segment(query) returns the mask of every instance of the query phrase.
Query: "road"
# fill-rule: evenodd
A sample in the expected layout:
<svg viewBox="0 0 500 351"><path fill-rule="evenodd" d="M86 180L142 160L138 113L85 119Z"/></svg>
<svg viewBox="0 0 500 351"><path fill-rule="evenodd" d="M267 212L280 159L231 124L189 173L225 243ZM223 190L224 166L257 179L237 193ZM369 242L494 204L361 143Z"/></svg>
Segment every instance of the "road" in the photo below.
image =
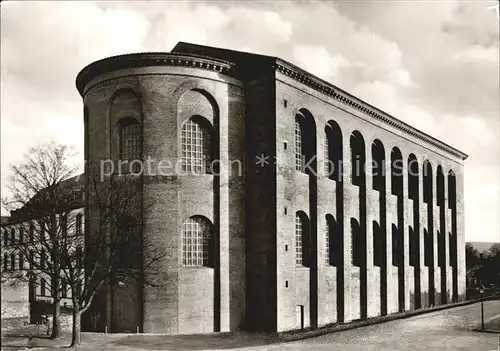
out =
<svg viewBox="0 0 500 351"><path fill-rule="evenodd" d="M481 351L500 350L500 334L475 332L470 329L480 326L480 303L421 315L413 317L321 336L292 343L282 344L260 349L261 350L313 350L317 351L326 350L449 350L476 350ZM500 300L484 302L485 321L491 320L500 315Z"/></svg>
<svg viewBox="0 0 500 351"><path fill-rule="evenodd" d="M480 303L424 314L417 316L325 335L293 342L277 343L273 339L249 333L223 334L214 333L202 335L130 335L116 334L100 335L85 334L83 346L80 351L110 350L123 351L150 350L175 350L186 351L201 350L284 351L289 351L380 350L396 350L400 351L411 350L462 350L487 351L500 350L500 334L476 332L471 330L480 326ZM67 350L64 346L69 344L68 335L58 342L36 338L29 342L26 338L2 336L2 350L24 350L26 346L50 346L50 350ZM484 302L485 324L500 316L500 300Z"/></svg>

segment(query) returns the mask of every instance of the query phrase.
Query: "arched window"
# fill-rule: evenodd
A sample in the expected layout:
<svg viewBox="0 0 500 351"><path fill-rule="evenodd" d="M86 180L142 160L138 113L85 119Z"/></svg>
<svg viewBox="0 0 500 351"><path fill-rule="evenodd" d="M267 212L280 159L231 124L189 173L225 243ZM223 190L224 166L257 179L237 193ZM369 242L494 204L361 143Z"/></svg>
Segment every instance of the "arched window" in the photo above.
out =
<svg viewBox="0 0 500 351"><path fill-rule="evenodd" d="M188 266L201 266L214 267L214 255L215 249L213 231L213 226L207 218L200 216L192 216L183 223L182 242L182 249L183 265Z"/></svg>
<svg viewBox="0 0 500 351"><path fill-rule="evenodd" d="M385 151L384 147L382 143L379 139L375 139L372 144L372 188L376 190L381 191L385 190Z"/></svg>
<svg viewBox="0 0 500 351"><path fill-rule="evenodd" d="M424 264L427 268L431 265L433 253L432 243L431 236L426 228L425 230L424 228Z"/></svg>
<svg viewBox="0 0 500 351"><path fill-rule="evenodd" d="M295 220L295 231L296 253L296 265L301 266L309 266L310 251L309 228L309 222L307 216L302 212L297 212Z"/></svg>
<svg viewBox="0 0 500 351"><path fill-rule="evenodd" d="M373 234L373 255L374 265L380 267L382 266L384 257L385 257L385 249L383 245L383 239L382 237L383 233L382 229L376 220L372 222Z"/></svg>
<svg viewBox="0 0 500 351"><path fill-rule="evenodd" d="M362 245L362 241L361 230L360 226L358 222L355 218L351 218L351 259L352 265L360 267L362 263L363 259L362 254L363 254Z"/></svg>
<svg viewBox="0 0 500 351"><path fill-rule="evenodd" d="M437 168L436 173L437 173L436 178L436 187L437 205L443 208L444 208L445 204L445 191L444 176L443 169L441 165L440 164Z"/></svg>
<svg viewBox="0 0 500 351"><path fill-rule="evenodd" d="M398 147L393 147L391 154L391 191L392 195L401 196L403 195L403 160L401 152Z"/></svg>
<svg viewBox="0 0 500 351"><path fill-rule="evenodd" d="M324 156L324 172L327 177L331 175L333 168L333 166L330 161L330 145L329 147L332 131L330 126L326 126L325 129L325 135Z"/></svg>
<svg viewBox="0 0 500 351"><path fill-rule="evenodd" d="M117 246L115 247L116 252L115 256L118 261L118 266L121 268L137 269L141 267L142 263L142 250L140 236L140 232L137 221L134 217L124 216L120 221L118 236L116 242ZM77 264L80 264L82 260L82 255L83 253L80 247L80 252L76 251L79 256L77 259Z"/></svg>
<svg viewBox="0 0 500 351"><path fill-rule="evenodd" d="M408 163L407 172L408 170L408 193L409 199L418 200L419 192L419 167L417 158L414 154L410 154L407 161Z"/></svg>
<svg viewBox="0 0 500 351"><path fill-rule="evenodd" d="M401 234L398 227L394 224L392 224L392 264L397 267L399 267L401 263L401 261L402 253L403 249L401 245L402 241Z"/></svg>
<svg viewBox="0 0 500 351"><path fill-rule="evenodd" d="M448 176L448 208L455 210L456 208L456 179L455 175L453 171L449 171Z"/></svg>
<svg viewBox="0 0 500 351"><path fill-rule="evenodd" d="M337 224L335 219L332 215L328 214L326 217L326 230L325 237L326 253L325 257L327 265L337 266L340 262L340 258L339 256L340 252L339 248L341 243L337 242L341 239L336 233L337 229Z"/></svg>
<svg viewBox="0 0 500 351"><path fill-rule="evenodd" d="M419 260L418 253L418 232L414 230L412 226L408 226L409 234L409 253L410 251L409 264L410 266L415 267L418 265L418 258Z"/></svg>
<svg viewBox="0 0 500 351"><path fill-rule="evenodd" d="M342 133L338 124L332 120L330 120L325 128L325 152L324 159L325 163L324 167L325 175L330 179L338 181L342 181L342 170L341 172L343 154L342 145Z"/></svg>
<svg viewBox="0 0 500 351"><path fill-rule="evenodd" d="M182 152L182 168L184 172L191 172L197 174L212 173L211 165L213 160L213 156L214 152L212 142L212 128L209 122L200 117L195 116L191 118L183 124L181 132Z"/></svg>
<svg viewBox="0 0 500 351"><path fill-rule="evenodd" d="M303 170L304 158L302 142L302 135L303 133L301 124L298 118L296 118L295 123L295 169L302 172Z"/></svg>
<svg viewBox="0 0 500 351"><path fill-rule="evenodd" d="M423 197L424 203L426 203L432 205L433 201L433 183L432 166L428 160L425 160L423 164Z"/></svg>
<svg viewBox="0 0 500 351"><path fill-rule="evenodd" d="M351 177L352 184L357 186L361 186L365 185L365 165L366 159L365 150L365 146L364 139L359 131L353 131L350 137L351 163L351 168L352 172Z"/></svg>
<svg viewBox="0 0 500 351"><path fill-rule="evenodd" d="M120 135L119 150L120 160L131 162L135 160L142 161L141 148L141 139L140 124L136 119L132 118L125 118L120 121ZM126 164L126 169L130 169ZM138 166L136 163L133 164Z"/></svg>

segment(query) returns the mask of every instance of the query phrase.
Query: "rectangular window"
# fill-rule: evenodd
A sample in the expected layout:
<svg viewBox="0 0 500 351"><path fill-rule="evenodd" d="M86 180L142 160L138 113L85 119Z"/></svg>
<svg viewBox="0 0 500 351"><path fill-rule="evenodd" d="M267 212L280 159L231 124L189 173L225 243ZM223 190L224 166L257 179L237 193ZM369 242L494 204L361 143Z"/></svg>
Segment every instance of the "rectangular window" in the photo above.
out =
<svg viewBox="0 0 500 351"><path fill-rule="evenodd" d="M81 247L77 247L76 249L75 256L75 263L77 268L81 268L83 266L82 257L82 249Z"/></svg>
<svg viewBox="0 0 500 351"><path fill-rule="evenodd" d="M40 255L40 267L41 269L45 269L46 258L45 255L45 251L42 247Z"/></svg>
<svg viewBox="0 0 500 351"><path fill-rule="evenodd" d="M41 296L45 296L46 294L46 283L44 279L41 279L40 284L40 294Z"/></svg>
<svg viewBox="0 0 500 351"><path fill-rule="evenodd" d="M3 238L4 246L8 246L9 239L9 235L7 230L4 230L3 233Z"/></svg>
<svg viewBox="0 0 500 351"><path fill-rule="evenodd" d="M11 254L10 259L10 268L11 270L15 270L15 265L16 261L15 254Z"/></svg>
<svg viewBox="0 0 500 351"><path fill-rule="evenodd" d="M364 250L363 249L362 236L361 229L356 219L351 218L351 261L352 265L359 267L361 266L363 259L362 255Z"/></svg>
<svg viewBox="0 0 500 351"><path fill-rule="evenodd" d="M67 295L68 287L65 281L62 281L61 284L61 297L63 298L67 298Z"/></svg>
<svg viewBox="0 0 500 351"><path fill-rule="evenodd" d="M23 244L24 240L24 228L22 225L19 229L19 243L22 244Z"/></svg>
<svg viewBox="0 0 500 351"><path fill-rule="evenodd" d="M13 227L11 230L11 244L15 244L16 241L15 236L15 230Z"/></svg>
<svg viewBox="0 0 500 351"><path fill-rule="evenodd" d="M6 253L5 252L3 259L3 270L6 271L8 270L9 266L8 258L8 254Z"/></svg>
<svg viewBox="0 0 500 351"><path fill-rule="evenodd" d="M61 230L63 238L66 238L67 236L67 216L66 214L61 214L60 217L60 222Z"/></svg>
<svg viewBox="0 0 500 351"><path fill-rule="evenodd" d="M24 257L22 252L20 253L19 254L19 270L24 270Z"/></svg>
<svg viewBox="0 0 500 351"><path fill-rule="evenodd" d="M32 223L30 223L29 230L29 240L32 244L34 241L34 224Z"/></svg>
<svg viewBox="0 0 500 351"><path fill-rule="evenodd" d="M32 270L33 270L34 264L34 252L30 250L29 253L29 269Z"/></svg>
<svg viewBox="0 0 500 351"><path fill-rule="evenodd" d="M376 221L372 221L373 231L373 248L374 252L373 256L374 262L374 266L376 266L381 267L382 265L383 254L382 229L381 229Z"/></svg>

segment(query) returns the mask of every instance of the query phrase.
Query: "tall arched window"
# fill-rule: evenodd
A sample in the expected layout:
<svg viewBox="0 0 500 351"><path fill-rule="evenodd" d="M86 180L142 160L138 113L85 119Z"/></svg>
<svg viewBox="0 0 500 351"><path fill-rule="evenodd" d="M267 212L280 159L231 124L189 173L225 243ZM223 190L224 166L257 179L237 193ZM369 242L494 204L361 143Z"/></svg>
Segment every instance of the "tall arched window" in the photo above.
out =
<svg viewBox="0 0 500 351"><path fill-rule="evenodd" d="M379 191L385 190L385 151L384 147L382 143L379 139L375 139L372 144L372 188Z"/></svg>
<svg viewBox="0 0 500 351"><path fill-rule="evenodd" d="M307 216L302 212L297 212L295 220L295 232L296 254L296 265L301 266L309 266L310 247L309 228L309 222Z"/></svg>
<svg viewBox="0 0 500 351"><path fill-rule="evenodd" d="M360 226L358 222L355 218L351 218L350 223L351 221L351 259L352 265L360 267L362 263L363 259L362 242L361 230Z"/></svg>
<svg viewBox="0 0 500 351"><path fill-rule="evenodd" d="M120 121L120 160L128 160L129 162L135 160L140 160L141 158L140 128L140 124L135 119L131 118L126 118Z"/></svg>
<svg viewBox="0 0 500 351"><path fill-rule="evenodd" d="M428 268L431 264L433 252L431 237L427 229L424 229L424 265Z"/></svg>
<svg viewBox="0 0 500 351"><path fill-rule="evenodd" d="M339 258L340 253L339 246L341 243L337 242L341 239L336 232L337 230L337 224L335 219L332 215L328 214L326 217L326 230L325 237L326 253L325 257L327 265L337 266L340 261L340 256Z"/></svg>
<svg viewBox="0 0 500 351"><path fill-rule="evenodd" d="M408 193L409 199L418 200L419 192L419 167L417 158L414 154L410 154L407 161L408 163L407 172L408 170Z"/></svg>
<svg viewBox="0 0 500 351"><path fill-rule="evenodd" d="M124 216L119 220L118 237L116 241L116 252L115 257L120 268L139 269L142 265L142 250L140 233L141 233L139 225L136 218L131 216ZM76 261L81 260L81 256L76 258Z"/></svg>
<svg viewBox="0 0 500 351"><path fill-rule="evenodd" d="M296 118L295 123L295 169L299 171L303 171L304 156L302 148L302 135L303 133L301 124L298 118Z"/></svg>
<svg viewBox="0 0 500 351"><path fill-rule="evenodd" d="M351 180L353 185L361 186L365 185L365 164L366 160L365 149L365 143L361 133L357 131L353 131L350 137L351 161L351 170L352 168Z"/></svg>
<svg viewBox="0 0 500 351"><path fill-rule="evenodd" d="M423 164L423 197L424 203L426 203L432 205L433 201L433 177L432 166L429 161L425 160Z"/></svg>
<svg viewBox="0 0 500 351"><path fill-rule="evenodd" d="M403 160L401 152L398 147L393 147L391 154L391 194L401 197L403 194Z"/></svg>
<svg viewBox="0 0 500 351"><path fill-rule="evenodd" d="M212 128L209 122L202 118L197 116L194 116L184 123L181 131L182 153L182 171L196 173L194 174L212 173L211 165L213 160L213 156L214 152L212 142Z"/></svg>
<svg viewBox="0 0 500 351"><path fill-rule="evenodd" d="M342 180L342 170L341 172L343 154L342 145L342 133L337 123L332 120L330 120L325 128L325 153L324 158L325 163L324 167L325 175L329 178L333 180L340 181Z"/></svg>
<svg viewBox="0 0 500 351"><path fill-rule="evenodd" d="M383 244L382 233L383 235L382 229L378 223L377 221L372 221L373 235L373 258L374 266L375 266L381 267L383 263L385 248L384 250Z"/></svg>
<svg viewBox="0 0 500 351"><path fill-rule="evenodd" d="M401 263L401 258L403 249L401 246L401 236L398 227L394 224L392 224L392 262L393 266L399 267Z"/></svg>
<svg viewBox="0 0 500 351"><path fill-rule="evenodd" d="M213 226L207 218L200 216L192 216L183 223L182 242L182 249L183 265L188 266L202 266L213 267L215 263L214 258L215 249L213 233Z"/></svg>
<svg viewBox="0 0 500 351"><path fill-rule="evenodd" d="M124 173L131 172L139 172L141 167L140 163L134 162L136 160L142 161L141 148L141 134L139 122L133 118L125 118L120 121L119 126L120 130L119 149L120 160L124 161L128 161L128 163L122 164L122 169L120 170Z"/></svg>

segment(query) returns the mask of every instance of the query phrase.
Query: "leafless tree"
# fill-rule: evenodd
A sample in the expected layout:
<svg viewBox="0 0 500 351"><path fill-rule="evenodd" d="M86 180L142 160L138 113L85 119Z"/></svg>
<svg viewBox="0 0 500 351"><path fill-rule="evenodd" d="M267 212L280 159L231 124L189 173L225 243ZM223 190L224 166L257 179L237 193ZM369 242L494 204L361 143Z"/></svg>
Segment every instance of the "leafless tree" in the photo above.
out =
<svg viewBox="0 0 500 351"><path fill-rule="evenodd" d="M142 180L140 176L112 176L104 178L87 164L86 177L87 177L85 247L83 260L79 263L76 257L71 257L74 247L67 247L68 256L65 262L65 280L71 289L73 301L73 322L72 347L78 347L81 343L81 315L88 310L97 294L102 290L114 285L119 285L128 280L137 280L141 285L160 286L161 284L156 278L159 271L158 263L167 254L163 249L144 243L141 230L143 222L143 212L154 204L145 202L142 195Z"/></svg>
<svg viewBox="0 0 500 351"><path fill-rule="evenodd" d="M62 145L51 143L32 147L19 165L12 165L7 187L10 192L9 196L2 199L2 206L13 214L9 223L16 223L11 226L12 234L10 238L4 237L4 242L9 241L8 251L14 257L18 257L20 265L26 263L29 267L8 273L9 277L36 283L50 281L49 289L53 303L52 338L59 338L61 330L60 322L61 280L61 259L64 255L63 241L68 231L74 224L71 215L79 196L74 187L78 168L70 164L70 160L74 155L69 147ZM4 236L10 234L4 229Z"/></svg>
<svg viewBox="0 0 500 351"><path fill-rule="evenodd" d="M72 348L81 345L81 317L90 307L99 291L135 279L140 285L161 286L156 278L159 268L157 264L166 254L165 250L145 243L142 235L143 213L154 203L147 203L142 197L142 177L138 175L115 175L103 177L99 166L86 164L85 175L73 177L77 169L68 165L71 156L66 146L50 144L32 148L21 165L13 167L9 187L12 197L2 200L5 207L17 211L16 218L22 219L23 235L9 246L29 264L29 269L17 271L17 278L30 282L49 278L54 307L52 333L53 338L60 336L60 303L62 293L70 289L73 308ZM83 218L81 211L82 206L85 210ZM16 273L9 271L9 277Z"/></svg>

